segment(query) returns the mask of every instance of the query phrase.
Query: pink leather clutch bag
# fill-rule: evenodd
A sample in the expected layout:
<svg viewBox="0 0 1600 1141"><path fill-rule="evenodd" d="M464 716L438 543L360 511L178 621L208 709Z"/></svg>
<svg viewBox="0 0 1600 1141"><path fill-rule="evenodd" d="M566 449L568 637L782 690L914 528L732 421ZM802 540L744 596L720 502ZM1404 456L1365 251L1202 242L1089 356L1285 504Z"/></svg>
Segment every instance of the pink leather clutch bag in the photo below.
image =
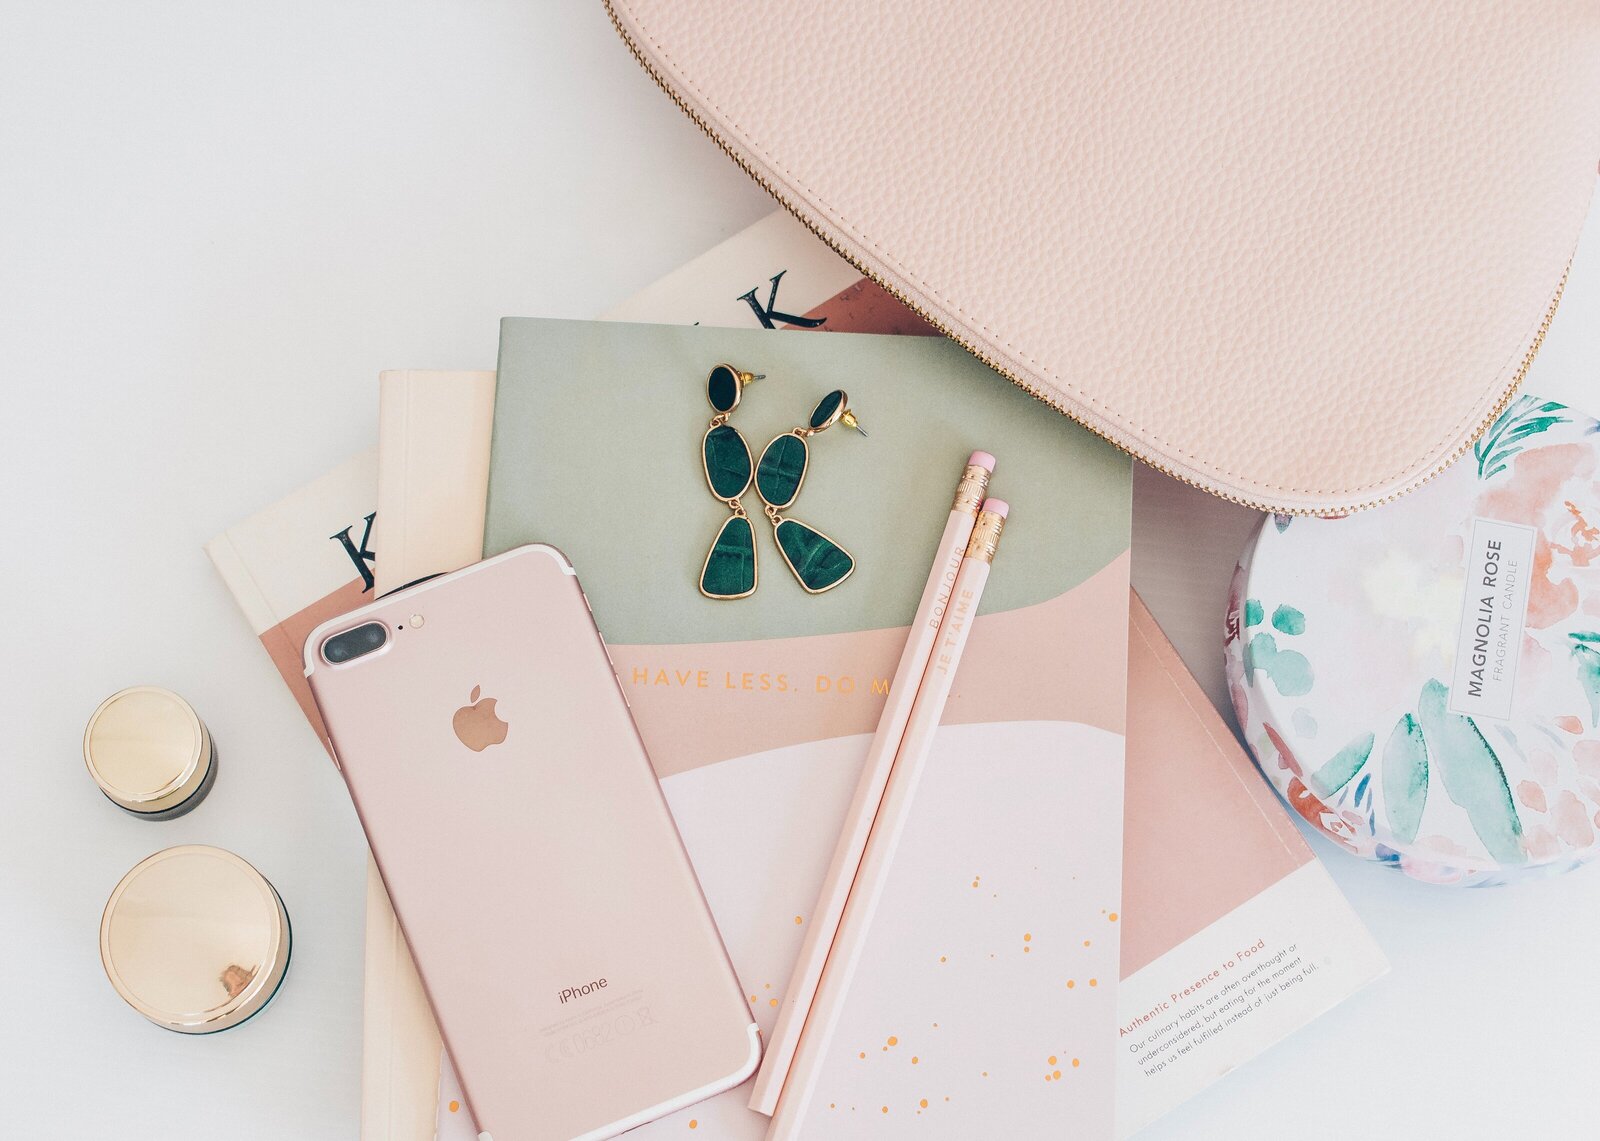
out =
<svg viewBox="0 0 1600 1141"><path fill-rule="evenodd" d="M726 153L835 250L1017 385L1161 470L1230 499L1273 511L1336 513L1384 503L1430 478L1463 452L1509 402L1548 327L1588 205L1600 156L1600 5L1591 0L1206 2L899 0L818 0L785 6L736 0L606 0L614 23L647 72Z"/></svg>

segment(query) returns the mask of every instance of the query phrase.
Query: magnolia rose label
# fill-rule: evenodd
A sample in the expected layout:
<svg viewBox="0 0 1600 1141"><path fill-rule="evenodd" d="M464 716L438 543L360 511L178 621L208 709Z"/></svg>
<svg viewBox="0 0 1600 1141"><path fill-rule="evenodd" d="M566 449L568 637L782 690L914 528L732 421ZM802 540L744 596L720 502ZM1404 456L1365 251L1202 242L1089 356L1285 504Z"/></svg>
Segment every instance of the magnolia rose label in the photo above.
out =
<svg viewBox="0 0 1600 1141"><path fill-rule="evenodd" d="M1448 709L1460 715L1497 720L1510 720L1527 610L1536 531L1530 527L1477 516L1473 523L1467 554L1465 587Z"/></svg>

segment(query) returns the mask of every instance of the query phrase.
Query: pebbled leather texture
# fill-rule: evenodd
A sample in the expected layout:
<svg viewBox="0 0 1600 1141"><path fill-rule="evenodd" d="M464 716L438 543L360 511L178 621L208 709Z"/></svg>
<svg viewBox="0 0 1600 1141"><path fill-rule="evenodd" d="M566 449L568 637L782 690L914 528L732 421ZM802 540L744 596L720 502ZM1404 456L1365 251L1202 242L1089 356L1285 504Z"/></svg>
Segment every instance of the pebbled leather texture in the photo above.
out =
<svg viewBox="0 0 1600 1141"><path fill-rule="evenodd" d="M822 0L781 6L736 0L607 0L615 24L646 68L751 174L834 247L1013 380L1151 464L1216 493L1267 509L1326 513L1366 507L1416 487L1466 448L1510 395L1555 300L1587 210L1600 158L1600 3L1589 0L1233 2Z"/></svg>

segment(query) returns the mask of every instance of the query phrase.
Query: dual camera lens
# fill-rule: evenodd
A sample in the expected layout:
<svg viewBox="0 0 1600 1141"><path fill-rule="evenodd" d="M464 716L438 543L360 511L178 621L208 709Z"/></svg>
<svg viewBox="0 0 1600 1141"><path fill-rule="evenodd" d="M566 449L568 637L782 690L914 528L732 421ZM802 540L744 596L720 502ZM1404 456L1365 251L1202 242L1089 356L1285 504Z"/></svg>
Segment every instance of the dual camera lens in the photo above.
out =
<svg viewBox="0 0 1600 1141"><path fill-rule="evenodd" d="M381 648L388 640L388 631L386 625L380 622L370 622L328 637L322 644L323 657L331 664L342 664L374 652Z"/></svg>

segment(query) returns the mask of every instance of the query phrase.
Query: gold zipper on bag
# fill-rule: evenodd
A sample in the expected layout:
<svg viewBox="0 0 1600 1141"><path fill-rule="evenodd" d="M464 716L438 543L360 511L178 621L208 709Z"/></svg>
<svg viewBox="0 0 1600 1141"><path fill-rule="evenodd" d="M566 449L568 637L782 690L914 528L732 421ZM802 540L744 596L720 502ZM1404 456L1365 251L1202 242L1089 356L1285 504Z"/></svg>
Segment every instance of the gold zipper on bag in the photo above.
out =
<svg viewBox="0 0 1600 1141"><path fill-rule="evenodd" d="M645 56L619 18L612 0L603 0L612 25L642 69L671 100L712 142L764 191L834 253L960 347L1032 397L1157 471L1209 494L1261 512L1310 516L1333 516L1349 514L1390 503L1436 477L1457 461L1503 412L1516 395L1542 345L1563 294L1571 268L1569 260L1529 347L1505 391L1466 441L1437 466L1398 492L1347 506L1320 508L1282 508L1211 487L1117 440L1048 392L1014 375L983 349L952 329L841 246L764 177L682 98Z"/></svg>

